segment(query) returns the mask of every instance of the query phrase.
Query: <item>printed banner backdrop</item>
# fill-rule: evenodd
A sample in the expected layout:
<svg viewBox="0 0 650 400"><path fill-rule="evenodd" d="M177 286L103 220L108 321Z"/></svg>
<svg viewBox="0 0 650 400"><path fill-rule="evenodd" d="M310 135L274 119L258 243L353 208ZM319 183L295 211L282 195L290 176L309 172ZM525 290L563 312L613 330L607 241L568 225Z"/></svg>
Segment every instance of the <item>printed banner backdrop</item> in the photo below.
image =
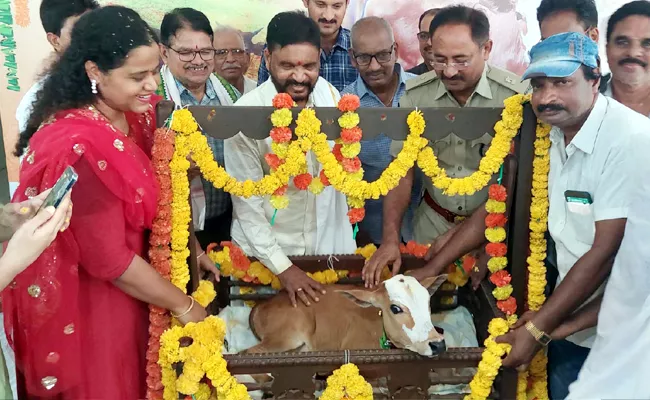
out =
<svg viewBox="0 0 650 400"><path fill-rule="evenodd" d="M528 63L527 52L540 38L536 15L538 0L349 0L349 7L343 26L350 27L357 19L367 16L380 16L388 19L395 31L396 40L400 45L400 59L403 65L408 68L421 62L416 38L418 17L427 9L455 4L464 4L484 10L490 19L494 44L491 61L493 65L521 74ZM0 69L0 112L9 179L15 188L18 178L18 160L11 154L18 134L15 111L20 99L51 61L51 50L47 42L40 22L39 13L40 0L0 0L0 46L2 59ZM118 4L134 8L155 28L159 27L163 15L173 7L192 7L205 13L214 25L230 25L242 31L249 49L255 54L249 75L255 76L266 32L266 26L271 17L278 12L289 10L304 9L302 0L179 0L172 2L165 0L100 0L101 5ZM597 0L600 16L600 27L603 39L607 20L613 11L630 0Z"/></svg>

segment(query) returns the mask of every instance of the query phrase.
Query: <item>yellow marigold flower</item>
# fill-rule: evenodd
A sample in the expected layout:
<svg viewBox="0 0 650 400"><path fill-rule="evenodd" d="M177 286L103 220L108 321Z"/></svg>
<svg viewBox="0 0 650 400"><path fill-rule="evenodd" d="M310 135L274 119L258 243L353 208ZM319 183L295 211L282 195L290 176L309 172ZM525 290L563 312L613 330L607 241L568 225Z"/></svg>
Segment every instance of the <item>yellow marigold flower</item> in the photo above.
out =
<svg viewBox="0 0 650 400"><path fill-rule="evenodd" d="M506 232L504 228L500 227L497 227L493 228L487 228L485 231L485 236L488 241L492 243L499 243L504 241L506 237Z"/></svg>
<svg viewBox="0 0 650 400"><path fill-rule="evenodd" d="M485 207L488 212L488 213L497 214L501 214L505 213L506 209L506 203L490 199L488 199Z"/></svg>
<svg viewBox="0 0 650 400"><path fill-rule="evenodd" d="M201 280L197 289L191 296L203 307L205 307L213 301L216 296L216 292L211 281Z"/></svg>
<svg viewBox="0 0 650 400"><path fill-rule="evenodd" d="M364 200L360 198L356 198L348 197L347 200L347 204L348 204L350 208L363 208L365 205L365 200Z"/></svg>
<svg viewBox="0 0 650 400"><path fill-rule="evenodd" d="M271 287L276 290L280 290L282 287L282 285L279 279L275 275L271 283Z"/></svg>
<svg viewBox="0 0 650 400"><path fill-rule="evenodd" d="M491 273L494 273L505 268L507 266L508 262L506 257L493 257L488 260L487 266Z"/></svg>
<svg viewBox="0 0 650 400"><path fill-rule="evenodd" d="M360 255L366 259L366 260L372 257L373 254L377 251L377 247L373 244L369 244L365 246L356 250L355 253L356 254Z"/></svg>
<svg viewBox="0 0 650 400"><path fill-rule="evenodd" d="M270 202L273 207L278 210L283 209L287 207L289 203L289 200L287 196L280 196L272 195L270 199Z"/></svg>
<svg viewBox="0 0 650 400"><path fill-rule="evenodd" d="M304 108L299 114L297 119L296 124L295 134L299 137L311 137L320 133L321 124L320 120L316 117L315 110L310 108Z"/></svg>
<svg viewBox="0 0 650 400"><path fill-rule="evenodd" d="M339 126L344 129L351 129L355 127L359 124L360 120L359 115L355 112L345 112L340 118L339 116L338 122Z"/></svg>
<svg viewBox="0 0 650 400"><path fill-rule="evenodd" d="M275 154L281 159L286 159L288 154L289 144L287 143L277 143L273 142L271 145L272 151Z"/></svg>
<svg viewBox="0 0 650 400"><path fill-rule="evenodd" d="M496 300L505 300L509 298L511 296L513 289L512 285L505 285L507 286L499 287L495 288L492 292Z"/></svg>
<svg viewBox="0 0 650 400"><path fill-rule="evenodd" d="M292 110L288 109L280 109L274 111L271 115L271 121L274 127L288 127L293 120Z"/></svg>
<svg viewBox="0 0 650 400"><path fill-rule="evenodd" d="M488 330L489 334L495 337L503 335L509 331L509 326L506 320L502 318L495 318L490 321L488 326Z"/></svg>
<svg viewBox="0 0 650 400"><path fill-rule="evenodd" d="M198 130L198 125L195 120L189 109L184 108L174 111L172 115L171 125L171 129L181 134L188 135Z"/></svg>
<svg viewBox="0 0 650 400"><path fill-rule="evenodd" d="M357 142L349 144L344 144L341 149L341 154L346 158L353 158L357 156L360 152L361 148L361 143Z"/></svg>
<svg viewBox="0 0 650 400"><path fill-rule="evenodd" d="M410 113L407 118L407 124L409 128L409 132L414 134L418 136L422 135L425 129L426 125L422 112L419 110L415 110Z"/></svg>
<svg viewBox="0 0 650 400"><path fill-rule="evenodd" d="M315 178L311 180L309 187L309 191L314 194L316 195L320 194L324 190L324 186L321 180L316 178Z"/></svg>

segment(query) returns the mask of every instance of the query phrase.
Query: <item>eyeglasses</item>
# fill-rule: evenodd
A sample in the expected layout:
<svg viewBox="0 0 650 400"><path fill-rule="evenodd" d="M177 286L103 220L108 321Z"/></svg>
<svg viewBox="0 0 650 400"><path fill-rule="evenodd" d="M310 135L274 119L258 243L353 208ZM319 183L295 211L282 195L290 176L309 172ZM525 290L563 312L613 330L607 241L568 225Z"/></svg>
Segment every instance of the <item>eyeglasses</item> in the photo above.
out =
<svg viewBox="0 0 650 400"><path fill-rule="evenodd" d="M459 63L454 62L450 63L434 62L431 63L432 67L437 70L445 70L449 68L453 68L459 71L461 71L469 67L470 66L470 62L468 61L464 61L466 62L457 62Z"/></svg>
<svg viewBox="0 0 650 400"><path fill-rule="evenodd" d="M428 41L431 37L430 33L425 31L422 31L417 34L418 41L419 40L423 42Z"/></svg>
<svg viewBox="0 0 650 400"><path fill-rule="evenodd" d="M395 44L392 44L389 51L384 51L373 54L354 54L354 57L358 65L362 66L366 66L371 63L373 58L380 64L384 64L391 61Z"/></svg>
<svg viewBox="0 0 650 400"><path fill-rule="evenodd" d="M203 61L209 61L214 59L215 55L215 49L190 50L176 50L170 47L167 47L171 50L178 54L179 60L185 62L189 62L194 61L198 54Z"/></svg>
<svg viewBox="0 0 650 400"><path fill-rule="evenodd" d="M228 54L230 53L235 57L242 57L246 55L248 55L247 54L246 50L242 49L218 49L216 50L215 51L215 56L219 59L223 59L227 58Z"/></svg>

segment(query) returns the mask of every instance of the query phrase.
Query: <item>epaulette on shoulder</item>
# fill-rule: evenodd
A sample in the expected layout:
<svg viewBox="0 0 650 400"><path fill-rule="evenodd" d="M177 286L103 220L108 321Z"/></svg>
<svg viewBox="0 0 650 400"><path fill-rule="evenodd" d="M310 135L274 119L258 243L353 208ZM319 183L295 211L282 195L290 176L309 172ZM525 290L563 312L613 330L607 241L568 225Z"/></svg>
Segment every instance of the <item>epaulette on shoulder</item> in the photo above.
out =
<svg viewBox="0 0 650 400"><path fill-rule="evenodd" d="M522 81L520 76L509 71L494 67L490 65L487 75L489 79L494 81L503 86L507 87L515 92L520 94L524 94L528 92L530 87L530 81L528 80Z"/></svg>
<svg viewBox="0 0 650 400"><path fill-rule="evenodd" d="M427 84L439 78L435 71L430 71L416 77L411 78L406 81L406 90L408 91L413 89Z"/></svg>

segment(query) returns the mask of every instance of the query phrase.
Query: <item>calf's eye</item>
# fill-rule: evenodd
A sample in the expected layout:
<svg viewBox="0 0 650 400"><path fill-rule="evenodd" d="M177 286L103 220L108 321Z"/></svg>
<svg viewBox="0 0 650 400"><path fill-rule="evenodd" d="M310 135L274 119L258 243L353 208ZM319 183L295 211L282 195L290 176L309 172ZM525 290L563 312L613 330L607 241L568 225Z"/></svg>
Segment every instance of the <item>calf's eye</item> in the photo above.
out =
<svg viewBox="0 0 650 400"><path fill-rule="evenodd" d="M394 314L399 314L403 312L403 311L399 306L392 304L390 307L391 312Z"/></svg>

